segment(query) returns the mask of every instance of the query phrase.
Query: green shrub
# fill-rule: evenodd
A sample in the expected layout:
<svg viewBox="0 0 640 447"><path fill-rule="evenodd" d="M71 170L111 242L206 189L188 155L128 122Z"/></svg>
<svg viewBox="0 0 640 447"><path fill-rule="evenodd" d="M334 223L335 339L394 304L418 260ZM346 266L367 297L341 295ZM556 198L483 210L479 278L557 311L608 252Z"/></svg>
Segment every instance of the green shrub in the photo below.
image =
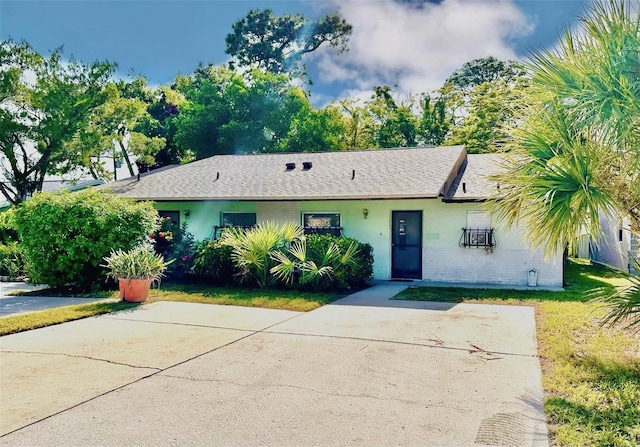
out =
<svg viewBox="0 0 640 447"><path fill-rule="evenodd" d="M100 265L104 257L114 250L128 250L142 243L155 228L157 220L157 213L150 202L138 202L102 191L90 189L79 192L38 193L20 205L16 212L16 220L19 237L26 254L29 267L28 273L32 282L53 287L71 286L86 290L104 279L105 273Z"/></svg>
<svg viewBox="0 0 640 447"><path fill-rule="evenodd" d="M255 284L262 288L273 284L274 279L270 269L275 266L275 261L271 257L272 253L303 237L303 230L300 226L290 222L279 224L272 222L264 222L250 228L234 227L224 231L219 242L232 248L232 258L239 271L240 278L244 281Z"/></svg>
<svg viewBox="0 0 640 447"><path fill-rule="evenodd" d="M191 270L193 266L193 262L196 246L193 235L186 230L186 223L182 227L176 222L172 221L170 217L159 217L157 229L149 235L154 242L155 251L169 261L173 260L166 270L165 275L171 279L183 279Z"/></svg>
<svg viewBox="0 0 640 447"><path fill-rule="evenodd" d="M322 259L333 242L338 246L340 253L346 253L352 243L357 244L357 252L353 257L352 262L345 263L344 268L336 269L334 276L332 287L341 289L361 286L371 279L373 272L373 250L370 244L360 242L353 238L338 236L327 234L313 234L305 236L307 247L311 258L317 261Z"/></svg>
<svg viewBox="0 0 640 447"><path fill-rule="evenodd" d="M4 276L8 276L12 279L14 279L22 277L26 271L25 264L26 263L24 250L21 248L23 247L14 241L0 244L0 275Z"/></svg>
<svg viewBox="0 0 640 447"><path fill-rule="evenodd" d="M207 240L198 244L194 258L193 266L196 278L204 282L216 285L226 285L231 284L239 271L235 266L232 257L232 247L221 244L219 240Z"/></svg>
<svg viewBox="0 0 640 447"><path fill-rule="evenodd" d="M5 211L0 213L0 243L14 242L18 240L17 225L15 219L15 208L12 207Z"/></svg>

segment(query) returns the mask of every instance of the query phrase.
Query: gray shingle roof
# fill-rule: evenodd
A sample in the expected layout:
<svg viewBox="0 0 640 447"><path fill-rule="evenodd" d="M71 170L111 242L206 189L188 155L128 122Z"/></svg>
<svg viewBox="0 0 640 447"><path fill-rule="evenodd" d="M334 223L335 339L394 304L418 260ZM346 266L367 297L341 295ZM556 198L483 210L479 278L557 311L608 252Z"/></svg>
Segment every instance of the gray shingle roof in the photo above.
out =
<svg viewBox="0 0 640 447"><path fill-rule="evenodd" d="M136 199L163 200L281 200L432 198L438 197L448 191L467 153L463 146L430 148L405 148L315 153L288 153L241 155L218 155L184 165L174 166L140 175L139 181L136 176L101 186L119 194ZM286 169L286 163L295 163L295 168L291 170ZM303 162L311 162L311 169L303 169Z"/></svg>
<svg viewBox="0 0 640 447"><path fill-rule="evenodd" d="M485 200L491 195L496 192L497 184L490 180L489 176L494 173L500 168L500 163L505 159L499 154L468 154L465 162L458 173L445 197L445 201L480 201Z"/></svg>

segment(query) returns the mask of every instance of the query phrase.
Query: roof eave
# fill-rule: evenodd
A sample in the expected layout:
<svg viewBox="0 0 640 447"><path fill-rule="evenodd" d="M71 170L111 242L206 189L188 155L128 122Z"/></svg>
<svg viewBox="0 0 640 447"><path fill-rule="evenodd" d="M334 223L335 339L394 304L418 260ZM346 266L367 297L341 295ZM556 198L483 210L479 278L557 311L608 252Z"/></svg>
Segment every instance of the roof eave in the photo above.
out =
<svg viewBox="0 0 640 447"><path fill-rule="evenodd" d="M184 202L205 201L251 201L260 202L283 201L313 201L360 200L419 200L423 199L428 200L438 199L441 196L433 194L431 195L419 194L421 195L404 195L400 196L394 195L362 196L281 196L259 197L244 197L240 196L230 197L213 197L209 196L201 197L142 197L128 196L136 200Z"/></svg>

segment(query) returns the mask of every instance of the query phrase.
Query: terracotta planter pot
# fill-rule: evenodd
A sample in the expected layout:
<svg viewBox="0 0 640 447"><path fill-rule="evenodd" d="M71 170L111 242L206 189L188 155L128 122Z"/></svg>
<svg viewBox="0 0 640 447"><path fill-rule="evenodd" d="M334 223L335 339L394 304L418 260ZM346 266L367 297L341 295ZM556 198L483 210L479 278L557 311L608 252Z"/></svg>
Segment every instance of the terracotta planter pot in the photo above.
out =
<svg viewBox="0 0 640 447"><path fill-rule="evenodd" d="M142 302L146 301L152 281L152 279L129 279L119 278L119 286L120 298L126 301L133 302Z"/></svg>

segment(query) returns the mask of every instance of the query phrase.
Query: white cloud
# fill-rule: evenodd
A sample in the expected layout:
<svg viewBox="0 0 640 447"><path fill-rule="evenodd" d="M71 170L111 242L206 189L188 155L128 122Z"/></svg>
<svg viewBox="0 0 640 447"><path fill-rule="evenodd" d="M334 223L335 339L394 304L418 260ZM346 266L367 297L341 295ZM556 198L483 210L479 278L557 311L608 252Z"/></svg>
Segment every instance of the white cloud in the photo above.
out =
<svg viewBox="0 0 640 447"><path fill-rule="evenodd" d="M384 84L394 86L398 93L413 94L438 89L452 72L470 60L491 56L504 60L517 58L509 42L511 38L523 36L531 32L533 25L511 0L445 0L438 4L426 2L418 6L391 0L325 0L325 7L338 11L354 28L349 44L349 51L339 54L329 48L319 52L316 61L320 70L319 74L325 82L347 82L356 86L356 90L371 91L372 86Z"/></svg>

